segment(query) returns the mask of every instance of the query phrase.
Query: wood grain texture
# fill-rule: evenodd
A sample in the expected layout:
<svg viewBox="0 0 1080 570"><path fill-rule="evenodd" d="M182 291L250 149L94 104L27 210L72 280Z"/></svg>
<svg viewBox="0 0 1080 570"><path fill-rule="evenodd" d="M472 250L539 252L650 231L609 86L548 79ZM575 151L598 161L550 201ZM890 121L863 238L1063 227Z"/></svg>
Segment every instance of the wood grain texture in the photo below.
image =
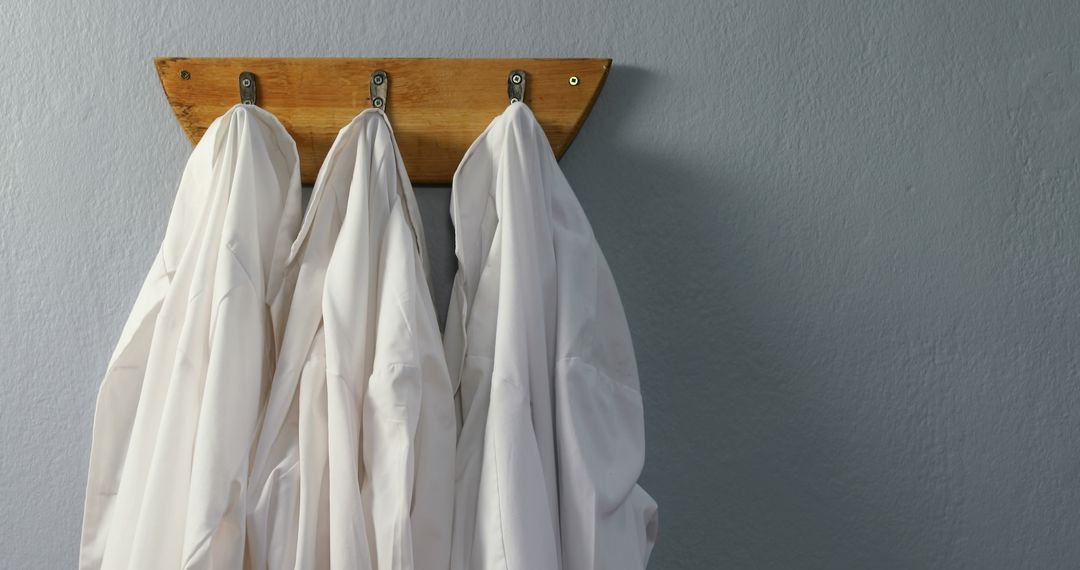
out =
<svg viewBox="0 0 1080 570"><path fill-rule="evenodd" d="M611 59L303 58L190 58L160 57L155 63L164 91L181 126L194 145L214 120L239 101L238 75L247 70L257 76L259 106L277 115L297 142L303 183L311 184L338 131L363 109L370 108L369 81L372 71L383 68L389 74L388 112L410 179L417 184L449 184L465 151L482 131L508 105L507 78L510 71L519 68L527 73L526 101L545 130L556 156L561 157L582 125L602 87L611 63ZM571 85L570 77L577 76L577 85Z"/></svg>

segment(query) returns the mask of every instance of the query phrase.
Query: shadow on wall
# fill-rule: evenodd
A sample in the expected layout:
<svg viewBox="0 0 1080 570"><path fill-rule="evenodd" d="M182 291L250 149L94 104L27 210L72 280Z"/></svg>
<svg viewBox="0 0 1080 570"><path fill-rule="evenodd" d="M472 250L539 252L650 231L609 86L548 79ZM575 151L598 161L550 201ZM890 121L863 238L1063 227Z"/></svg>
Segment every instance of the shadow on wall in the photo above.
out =
<svg viewBox="0 0 1080 570"><path fill-rule="evenodd" d="M615 275L634 337L646 414L647 456L641 483L660 504L659 538L650 569L718 567L814 568L863 562L869 567L922 565L948 557L949 538L913 534L910 512L936 512L948 517L947 507L925 507L926 502L946 499L941 489L934 490L935 467L899 465L904 458L873 446L875 437L854 432L852 425L868 421L836 398L836 389L866 390L862 377L837 378L836 354L821 349L847 351L817 337L838 324L805 313L834 310L815 306L808 297L789 294L812 269L812 253L828 248L811 236L779 231L787 216L776 199L805 189L769 187L779 179L740 158L728 159L719 151L707 165L679 153L694 143L677 141L678 129L701 131L699 121L719 121L719 117L694 117L662 98L679 79L641 68L615 65L590 116L563 163ZM897 509L890 500L925 491L915 508ZM892 468L902 472L902 490L884 488ZM887 430L878 423L868 429Z"/></svg>

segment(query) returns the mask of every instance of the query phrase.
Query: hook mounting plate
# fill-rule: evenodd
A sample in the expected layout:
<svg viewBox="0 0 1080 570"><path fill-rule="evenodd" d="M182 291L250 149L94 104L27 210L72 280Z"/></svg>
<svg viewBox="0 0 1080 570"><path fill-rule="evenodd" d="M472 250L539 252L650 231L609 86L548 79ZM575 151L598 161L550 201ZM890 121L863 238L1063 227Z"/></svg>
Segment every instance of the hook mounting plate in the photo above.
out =
<svg viewBox="0 0 1080 570"><path fill-rule="evenodd" d="M251 105L257 105L257 82L255 74L249 71L244 71L239 76L239 90L241 103Z"/></svg>
<svg viewBox="0 0 1080 570"><path fill-rule="evenodd" d="M515 69L510 72L507 80L508 90L508 95L510 103L525 101L527 73L522 70Z"/></svg>
<svg viewBox="0 0 1080 570"><path fill-rule="evenodd" d="M371 75L369 89L372 107L386 111L389 78L387 73L383 69L375 70Z"/></svg>

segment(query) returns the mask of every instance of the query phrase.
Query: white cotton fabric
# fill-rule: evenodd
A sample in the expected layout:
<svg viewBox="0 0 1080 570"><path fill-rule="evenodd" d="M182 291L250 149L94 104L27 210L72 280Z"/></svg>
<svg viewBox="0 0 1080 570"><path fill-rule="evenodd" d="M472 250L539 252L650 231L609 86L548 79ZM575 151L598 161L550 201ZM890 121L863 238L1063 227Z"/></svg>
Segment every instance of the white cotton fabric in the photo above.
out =
<svg viewBox="0 0 1080 570"><path fill-rule="evenodd" d="M628 328L613 279L580 205L557 164L543 131L526 105L514 102L491 124L467 152L454 177L451 213L456 231L456 254L459 261L444 338L450 370L458 392L460 422L451 569L460 570L644 569L656 538L657 504L636 484L644 459L643 413L635 360Z"/></svg>
<svg viewBox="0 0 1080 570"><path fill-rule="evenodd" d="M162 244L124 328L101 385L96 407L79 564L83 570L236 569L242 565L246 482L259 413L272 374L291 286L284 269L289 245L300 223L299 163L294 143L278 120L258 107L237 105L212 123L194 150L185 168Z"/></svg>
<svg viewBox="0 0 1080 570"><path fill-rule="evenodd" d="M248 544L252 569L446 569L449 561L453 500L453 470L456 433L452 391L430 293L421 220L393 135L382 110L366 110L340 131L318 176L300 234L292 248L290 264L299 274L276 375L258 442L251 478Z"/></svg>

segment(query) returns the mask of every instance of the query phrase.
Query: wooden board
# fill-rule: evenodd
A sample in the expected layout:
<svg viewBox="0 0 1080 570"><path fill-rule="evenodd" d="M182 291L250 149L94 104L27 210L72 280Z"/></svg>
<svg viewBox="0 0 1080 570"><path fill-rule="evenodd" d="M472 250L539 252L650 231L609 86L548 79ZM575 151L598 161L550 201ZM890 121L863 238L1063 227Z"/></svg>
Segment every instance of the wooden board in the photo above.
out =
<svg viewBox="0 0 1080 570"><path fill-rule="evenodd" d="M383 68L390 77L386 109L411 180L418 184L449 184L463 154L481 132L508 105L507 80L510 70L519 69L527 73L526 101L545 130L557 158L562 156L585 120L604 82L612 60L602 59L290 58L189 58L163 57L154 59L164 91L179 122L194 145L212 122L239 101L239 73L249 70L257 76L258 105L276 115L296 140L304 183L311 184L338 131L358 113L371 106L369 83L372 71Z"/></svg>

